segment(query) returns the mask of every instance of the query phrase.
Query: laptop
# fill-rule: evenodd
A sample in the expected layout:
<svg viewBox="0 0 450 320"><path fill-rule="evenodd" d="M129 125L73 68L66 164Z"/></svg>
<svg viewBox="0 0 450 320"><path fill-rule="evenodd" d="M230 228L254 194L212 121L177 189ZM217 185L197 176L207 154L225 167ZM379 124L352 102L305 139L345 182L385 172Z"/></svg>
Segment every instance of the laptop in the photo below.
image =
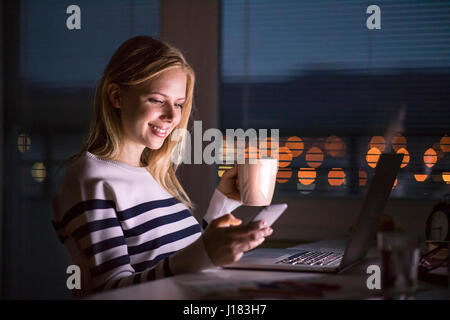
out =
<svg viewBox="0 0 450 320"><path fill-rule="evenodd" d="M348 268L364 258L373 239L374 239L381 216L384 210L395 180L403 159L403 154L381 154L363 201L352 235L347 242L343 241L320 241L314 244L303 245L292 248L283 249L265 248L255 249L245 253L238 262L223 267L227 268L284 270L322 272L338 272ZM328 244L325 250L321 248L324 243Z"/></svg>

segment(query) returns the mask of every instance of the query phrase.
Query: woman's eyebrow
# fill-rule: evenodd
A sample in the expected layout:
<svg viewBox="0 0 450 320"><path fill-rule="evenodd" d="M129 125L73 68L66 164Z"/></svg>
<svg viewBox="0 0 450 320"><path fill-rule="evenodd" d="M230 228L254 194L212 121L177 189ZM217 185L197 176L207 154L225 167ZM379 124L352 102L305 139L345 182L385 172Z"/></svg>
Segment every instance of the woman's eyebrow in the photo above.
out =
<svg viewBox="0 0 450 320"><path fill-rule="evenodd" d="M167 98L168 96L165 94L160 92L154 91L150 92L149 93L149 94L153 94L154 93L159 94ZM182 98L178 98L177 100L183 100L186 98L184 97L180 97Z"/></svg>

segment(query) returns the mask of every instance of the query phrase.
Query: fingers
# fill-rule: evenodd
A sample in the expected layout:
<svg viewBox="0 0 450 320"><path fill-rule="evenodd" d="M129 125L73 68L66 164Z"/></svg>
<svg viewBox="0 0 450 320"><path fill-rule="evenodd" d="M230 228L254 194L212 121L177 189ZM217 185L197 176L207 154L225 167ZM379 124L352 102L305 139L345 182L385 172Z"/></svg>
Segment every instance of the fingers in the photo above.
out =
<svg viewBox="0 0 450 320"><path fill-rule="evenodd" d="M237 175L238 170L237 169L237 165L234 165L233 168L226 170L224 172L222 176L223 177L228 178L226 179L236 177Z"/></svg>
<svg viewBox="0 0 450 320"><path fill-rule="evenodd" d="M267 236L272 235L272 229L264 225L263 221L252 222L251 224L236 226L231 226L226 228L221 226L229 225L238 221L241 223L241 219L236 219L233 215L229 214L212 221L203 235L206 249L214 264L218 266L224 265L238 261L242 256L244 252L251 250L262 244Z"/></svg>
<svg viewBox="0 0 450 320"><path fill-rule="evenodd" d="M254 221L247 224L232 228L230 231L231 234L237 236L246 236L254 232L262 229L266 227L266 222L263 220L259 221Z"/></svg>
<svg viewBox="0 0 450 320"><path fill-rule="evenodd" d="M257 247L263 243L266 237L272 234L272 229L269 227L262 229L249 234L245 237L241 238L237 241L235 243L234 250L237 252L245 252L253 249Z"/></svg>
<svg viewBox="0 0 450 320"><path fill-rule="evenodd" d="M229 233L229 237L234 240L241 242L248 242L257 240L271 235L273 231L271 227L260 227L263 223L255 223L252 225L248 225L231 228Z"/></svg>

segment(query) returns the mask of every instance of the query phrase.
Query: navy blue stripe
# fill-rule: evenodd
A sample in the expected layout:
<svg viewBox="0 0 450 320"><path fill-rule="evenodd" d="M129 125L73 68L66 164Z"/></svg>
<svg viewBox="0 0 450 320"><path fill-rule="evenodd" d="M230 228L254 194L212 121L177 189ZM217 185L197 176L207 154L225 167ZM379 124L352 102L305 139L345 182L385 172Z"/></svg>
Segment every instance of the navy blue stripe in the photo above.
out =
<svg viewBox="0 0 450 320"><path fill-rule="evenodd" d="M133 284L141 283L140 282L141 273L136 273L133 278Z"/></svg>
<svg viewBox="0 0 450 320"><path fill-rule="evenodd" d="M149 281L154 280L156 279L156 275L155 268L154 268L150 270L149 269L147 276L147 280Z"/></svg>
<svg viewBox="0 0 450 320"><path fill-rule="evenodd" d="M67 211L64 215L62 219L61 223L58 224L58 228L66 227L68 223L80 215L87 211L98 209L107 209L111 208L115 209L116 207L114 201L110 200L93 199L89 200L80 202Z"/></svg>
<svg viewBox="0 0 450 320"><path fill-rule="evenodd" d="M164 272L164 276L166 277L170 277L174 275L173 274L170 269L169 262L169 257L168 257L164 259L163 268Z"/></svg>
<svg viewBox="0 0 450 320"><path fill-rule="evenodd" d="M126 244L125 240L123 236L118 236L118 237L107 239L103 241L97 243L89 247L84 250L85 255L89 258L95 255L96 254L118 246L124 245Z"/></svg>
<svg viewBox="0 0 450 320"><path fill-rule="evenodd" d="M125 237L130 237L137 236L144 233L161 226L164 225L182 220L193 215L187 210L183 210L178 212L153 219L131 229L124 230Z"/></svg>
<svg viewBox="0 0 450 320"><path fill-rule="evenodd" d="M174 252L170 252L162 254L159 255L152 260L145 261L135 264L132 265L135 270L135 271L140 272L145 271L143 270L151 268L155 265L160 261L165 258L177 251L172 251Z"/></svg>
<svg viewBox="0 0 450 320"><path fill-rule="evenodd" d="M122 211L117 212L117 214L119 221L123 221L137 216L153 209L164 207L168 207L178 203L180 202L175 198L167 198L169 199L156 200L143 203Z"/></svg>
<svg viewBox="0 0 450 320"><path fill-rule="evenodd" d="M106 219L89 222L79 227L75 230L72 233L73 236L79 239L80 239L90 233L101 230L117 226L120 226L120 224L116 218L108 218Z"/></svg>
<svg viewBox="0 0 450 320"><path fill-rule="evenodd" d="M133 255L144 252L156 249L166 244L174 242L192 235L201 232L200 226L198 223L186 228L157 238L146 242L136 246L129 246L128 251L129 255Z"/></svg>
<svg viewBox="0 0 450 320"><path fill-rule="evenodd" d="M130 263L130 259L129 255L125 255L107 261L95 267L90 270L90 273L92 277L96 277L105 273L121 266L126 265Z"/></svg>
<svg viewBox="0 0 450 320"><path fill-rule="evenodd" d="M202 221L202 225L203 229L206 229L208 225L208 223L204 218Z"/></svg>

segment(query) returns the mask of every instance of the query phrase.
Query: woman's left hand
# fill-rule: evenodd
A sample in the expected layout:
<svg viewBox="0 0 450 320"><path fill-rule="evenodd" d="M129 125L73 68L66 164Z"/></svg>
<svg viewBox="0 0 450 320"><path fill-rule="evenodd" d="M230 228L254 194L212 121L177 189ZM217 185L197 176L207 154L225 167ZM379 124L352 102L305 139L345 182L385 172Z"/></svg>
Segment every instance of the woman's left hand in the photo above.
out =
<svg viewBox="0 0 450 320"><path fill-rule="evenodd" d="M240 201L241 199L239 190L238 175L237 165L234 165L233 169L226 170L223 174L221 179L217 187L217 189L221 192L226 196L234 200Z"/></svg>

